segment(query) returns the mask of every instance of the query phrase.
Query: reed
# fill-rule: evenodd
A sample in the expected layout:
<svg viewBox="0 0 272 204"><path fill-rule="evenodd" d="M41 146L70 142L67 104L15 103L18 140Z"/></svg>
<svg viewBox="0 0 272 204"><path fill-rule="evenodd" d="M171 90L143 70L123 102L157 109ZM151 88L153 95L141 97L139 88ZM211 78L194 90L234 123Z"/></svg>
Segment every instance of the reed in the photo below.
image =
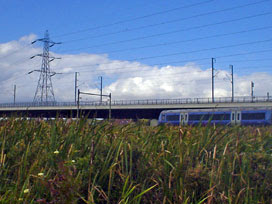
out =
<svg viewBox="0 0 272 204"><path fill-rule="evenodd" d="M13 118L0 122L0 197L1 203L143 203L266 203L272 203L272 126L260 127L192 126L180 127L166 126L150 127L143 123L131 123L124 125L118 125L111 121L97 122L93 120L82 119L78 121L66 121L59 119L52 121L18 120Z"/></svg>

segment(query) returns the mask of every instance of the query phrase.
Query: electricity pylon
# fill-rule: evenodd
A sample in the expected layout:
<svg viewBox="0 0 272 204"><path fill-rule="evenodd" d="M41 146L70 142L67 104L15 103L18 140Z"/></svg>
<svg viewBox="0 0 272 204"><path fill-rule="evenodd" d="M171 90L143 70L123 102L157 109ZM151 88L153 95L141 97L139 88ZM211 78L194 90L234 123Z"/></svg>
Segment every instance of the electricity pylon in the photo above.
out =
<svg viewBox="0 0 272 204"><path fill-rule="evenodd" d="M34 97L33 102L40 102L42 103L55 102L55 98L53 88L51 77L58 73L50 71L50 62L54 60L55 59L59 59L61 58L50 57L49 52L49 48L55 45L56 44L61 44L51 41L50 40L48 30L46 30L44 38L38 39L32 42L33 45L36 41L40 41L44 43L43 52L43 54L38 54L34 56L31 57L31 59L37 56L43 57L42 58L42 62L41 69L39 70L34 70L29 72L28 74L29 74L35 71L40 72L40 75Z"/></svg>

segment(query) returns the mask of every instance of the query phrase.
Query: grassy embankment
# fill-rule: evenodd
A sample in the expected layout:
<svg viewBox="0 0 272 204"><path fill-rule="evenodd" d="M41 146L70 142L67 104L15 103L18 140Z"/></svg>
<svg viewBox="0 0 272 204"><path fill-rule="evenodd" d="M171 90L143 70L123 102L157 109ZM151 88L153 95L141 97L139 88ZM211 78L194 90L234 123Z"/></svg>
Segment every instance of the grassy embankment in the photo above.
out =
<svg viewBox="0 0 272 204"><path fill-rule="evenodd" d="M84 120L67 123L61 120L51 122L18 120L0 121L0 197L1 203L252 203L270 203L272 199L272 127L169 127L165 126L157 127L149 127L142 124L114 125L107 122L89 124Z"/></svg>

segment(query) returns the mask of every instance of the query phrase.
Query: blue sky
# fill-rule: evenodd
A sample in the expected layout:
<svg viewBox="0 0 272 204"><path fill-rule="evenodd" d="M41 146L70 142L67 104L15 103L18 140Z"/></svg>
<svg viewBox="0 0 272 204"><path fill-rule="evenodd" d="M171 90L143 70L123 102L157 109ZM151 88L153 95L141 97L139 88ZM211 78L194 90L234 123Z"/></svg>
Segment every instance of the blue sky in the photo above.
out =
<svg viewBox="0 0 272 204"><path fill-rule="evenodd" d="M217 58L215 66L219 76L219 72L226 74L229 70L229 65L233 63L235 75L246 78L256 72L263 73L265 77L271 74L272 30L272 0L239 0L235 1L201 0L180 1L176 0L167 1L163 0L151 0L147 1L141 0L134 1L114 0L92 1L73 1L69 0L47 1L28 0L24 1L18 0L0 0L1 25L0 44L8 43L33 34L38 38L42 38L46 29L48 29L52 40L56 42L62 42L62 44L54 46L51 51L58 55L62 55L63 61L66 56L76 58L80 55L85 54L103 56L112 61L117 60L129 63L139 63L147 66L160 68L167 65L172 66L184 66L188 63L194 63L198 69L205 71L211 67L211 57ZM79 64L69 64L72 68L71 72L75 71L92 74L95 79L101 74L91 63ZM108 86L113 83L121 76L117 74L113 76L108 76ZM183 80L184 75L172 75L173 80ZM63 70L59 61L55 66L55 71ZM130 69L123 69L127 73L125 77L129 78ZM37 69L34 64L29 62L30 69ZM33 48L41 48L42 44L36 44ZM215 79L220 82L224 77ZM262 94L272 90L266 89ZM113 71L119 67L111 67ZM185 71L190 75L190 69ZM89 88L96 89L91 84ZM191 94L193 98L196 94ZM0 58L0 62L4 60Z"/></svg>

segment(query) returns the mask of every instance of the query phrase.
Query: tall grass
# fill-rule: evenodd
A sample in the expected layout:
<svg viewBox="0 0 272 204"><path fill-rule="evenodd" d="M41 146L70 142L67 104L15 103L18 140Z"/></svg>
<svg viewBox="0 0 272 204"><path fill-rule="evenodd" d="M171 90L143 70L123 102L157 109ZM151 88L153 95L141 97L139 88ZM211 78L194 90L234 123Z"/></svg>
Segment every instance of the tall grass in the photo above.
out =
<svg viewBox="0 0 272 204"><path fill-rule="evenodd" d="M111 122L90 122L85 119L67 122L60 119L55 121L34 121L9 119L0 123L0 197L1 203L121 203L232 203L272 203L272 127L231 127L219 126L177 127L167 126L151 127L141 124L118 125Z"/></svg>

